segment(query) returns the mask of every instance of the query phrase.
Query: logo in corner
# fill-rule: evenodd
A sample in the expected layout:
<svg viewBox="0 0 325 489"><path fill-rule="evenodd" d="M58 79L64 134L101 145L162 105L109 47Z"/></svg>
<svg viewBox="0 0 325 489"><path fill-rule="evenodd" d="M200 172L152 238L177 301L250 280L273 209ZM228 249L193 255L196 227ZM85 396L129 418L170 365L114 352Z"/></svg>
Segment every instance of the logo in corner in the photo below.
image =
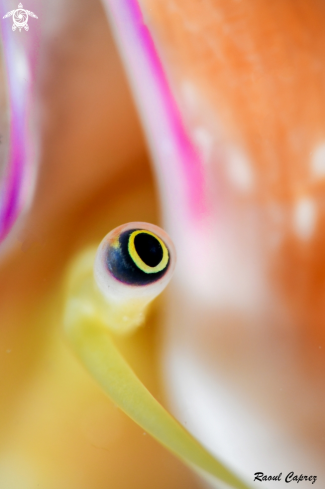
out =
<svg viewBox="0 0 325 489"><path fill-rule="evenodd" d="M23 10L23 5L19 2L18 8L7 13L3 18L7 18L11 16L13 17L13 21L12 30L14 31L18 28L20 32L23 27L27 32L29 30L28 21L29 16L33 17L37 19L39 18L32 12L24 9Z"/></svg>

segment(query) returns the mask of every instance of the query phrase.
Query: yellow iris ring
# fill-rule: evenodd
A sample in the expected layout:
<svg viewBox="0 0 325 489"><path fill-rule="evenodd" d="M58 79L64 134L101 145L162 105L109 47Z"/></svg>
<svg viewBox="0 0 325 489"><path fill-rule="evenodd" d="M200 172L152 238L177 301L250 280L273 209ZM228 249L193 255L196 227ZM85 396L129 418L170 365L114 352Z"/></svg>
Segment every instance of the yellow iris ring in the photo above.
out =
<svg viewBox="0 0 325 489"><path fill-rule="evenodd" d="M132 233L129 238L128 246L128 250L130 255L132 259L139 269L148 274L155 273L159 272L165 269L168 263L169 257L168 249L162 240L158 236L153 233L149 231L143 230L137 230ZM135 237L140 234L147 234L153 236L160 244L162 248L163 252L163 256L159 264L154 267L149 266L141 259L136 250L134 242Z"/></svg>

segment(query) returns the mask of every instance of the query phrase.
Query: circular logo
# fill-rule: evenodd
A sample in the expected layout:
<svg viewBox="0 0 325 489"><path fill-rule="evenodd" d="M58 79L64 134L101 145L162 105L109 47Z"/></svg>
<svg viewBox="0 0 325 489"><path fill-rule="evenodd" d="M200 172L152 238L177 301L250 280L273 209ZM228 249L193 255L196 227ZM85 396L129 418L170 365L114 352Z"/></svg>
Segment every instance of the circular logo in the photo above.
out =
<svg viewBox="0 0 325 489"><path fill-rule="evenodd" d="M14 12L13 17L13 21L15 25L19 28L21 28L25 26L27 24L28 20L28 16L27 12L23 9L18 9Z"/></svg>

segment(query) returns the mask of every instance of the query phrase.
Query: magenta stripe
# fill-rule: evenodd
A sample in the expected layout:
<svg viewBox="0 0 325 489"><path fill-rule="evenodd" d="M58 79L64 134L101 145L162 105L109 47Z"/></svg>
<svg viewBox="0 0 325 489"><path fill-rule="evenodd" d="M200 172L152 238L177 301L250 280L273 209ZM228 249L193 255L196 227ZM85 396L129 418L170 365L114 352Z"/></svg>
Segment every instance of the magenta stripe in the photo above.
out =
<svg viewBox="0 0 325 489"><path fill-rule="evenodd" d="M173 143L177 149L177 161L180 166L183 180L186 186L186 190L187 198L192 217L199 217L206 209L205 186L204 172L202 162L198 153L184 127L181 115L172 93L168 82L160 59L150 32L147 26L144 24L142 14L137 0L105 0L112 8L112 12L119 13L121 18L127 19L127 25L123 26L125 30L130 29L134 31L134 36L140 45L141 54L145 59L146 64L149 69L147 73L143 73L143 83L150 85L152 82L156 87L164 109L164 114L158 114L164 117L166 124L173 139ZM119 38L124 38L124 43L130 42L130 36L124 32L118 32ZM147 118L154 124L155 113L151 113ZM150 80L145 78L149 73ZM134 47L135 56L137 51Z"/></svg>
<svg viewBox="0 0 325 489"><path fill-rule="evenodd" d="M31 30L27 33L23 31L21 33L12 31L12 18L2 19L3 15L10 10L9 2L3 0L0 4L1 27L2 41L4 54L9 95L10 125L10 147L8 161L0 189L1 195L0 218L0 242L6 237L19 216L26 206L28 193L27 184L33 162L29 161L31 153L32 142L28 136L27 117L27 107L30 101L31 85L32 74L36 61L36 44L39 25L33 24ZM39 2L30 0L30 7L38 7ZM30 72L24 75L24 69Z"/></svg>

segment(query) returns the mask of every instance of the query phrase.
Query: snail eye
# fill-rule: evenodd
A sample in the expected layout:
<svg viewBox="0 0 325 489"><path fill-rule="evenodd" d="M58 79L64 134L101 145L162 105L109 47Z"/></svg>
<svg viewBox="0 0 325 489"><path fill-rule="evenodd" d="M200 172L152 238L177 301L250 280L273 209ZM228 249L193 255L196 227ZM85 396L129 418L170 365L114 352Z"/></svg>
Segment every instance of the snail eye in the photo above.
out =
<svg viewBox="0 0 325 489"><path fill-rule="evenodd" d="M143 230L136 230L130 233L128 244L128 252L133 261L140 270L150 274L159 272L165 269L168 264L169 258L169 254L166 246L159 237L149 231Z"/></svg>
<svg viewBox="0 0 325 489"><path fill-rule="evenodd" d="M169 250L163 240L155 233L148 229L128 229L120 233L108 244L106 256L106 266L113 276L119 281L129 285L135 285L139 286L151 284L164 276L168 269L170 260Z"/></svg>
<svg viewBox="0 0 325 489"><path fill-rule="evenodd" d="M94 263L94 283L104 301L99 300L99 310L109 304L109 315L102 320L112 330L119 333L129 332L144 321L144 311L151 301L163 291L171 279L176 263L176 252L172 241L166 232L153 224L141 222L132 222L119 226L106 235L98 247Z"/></svg>

